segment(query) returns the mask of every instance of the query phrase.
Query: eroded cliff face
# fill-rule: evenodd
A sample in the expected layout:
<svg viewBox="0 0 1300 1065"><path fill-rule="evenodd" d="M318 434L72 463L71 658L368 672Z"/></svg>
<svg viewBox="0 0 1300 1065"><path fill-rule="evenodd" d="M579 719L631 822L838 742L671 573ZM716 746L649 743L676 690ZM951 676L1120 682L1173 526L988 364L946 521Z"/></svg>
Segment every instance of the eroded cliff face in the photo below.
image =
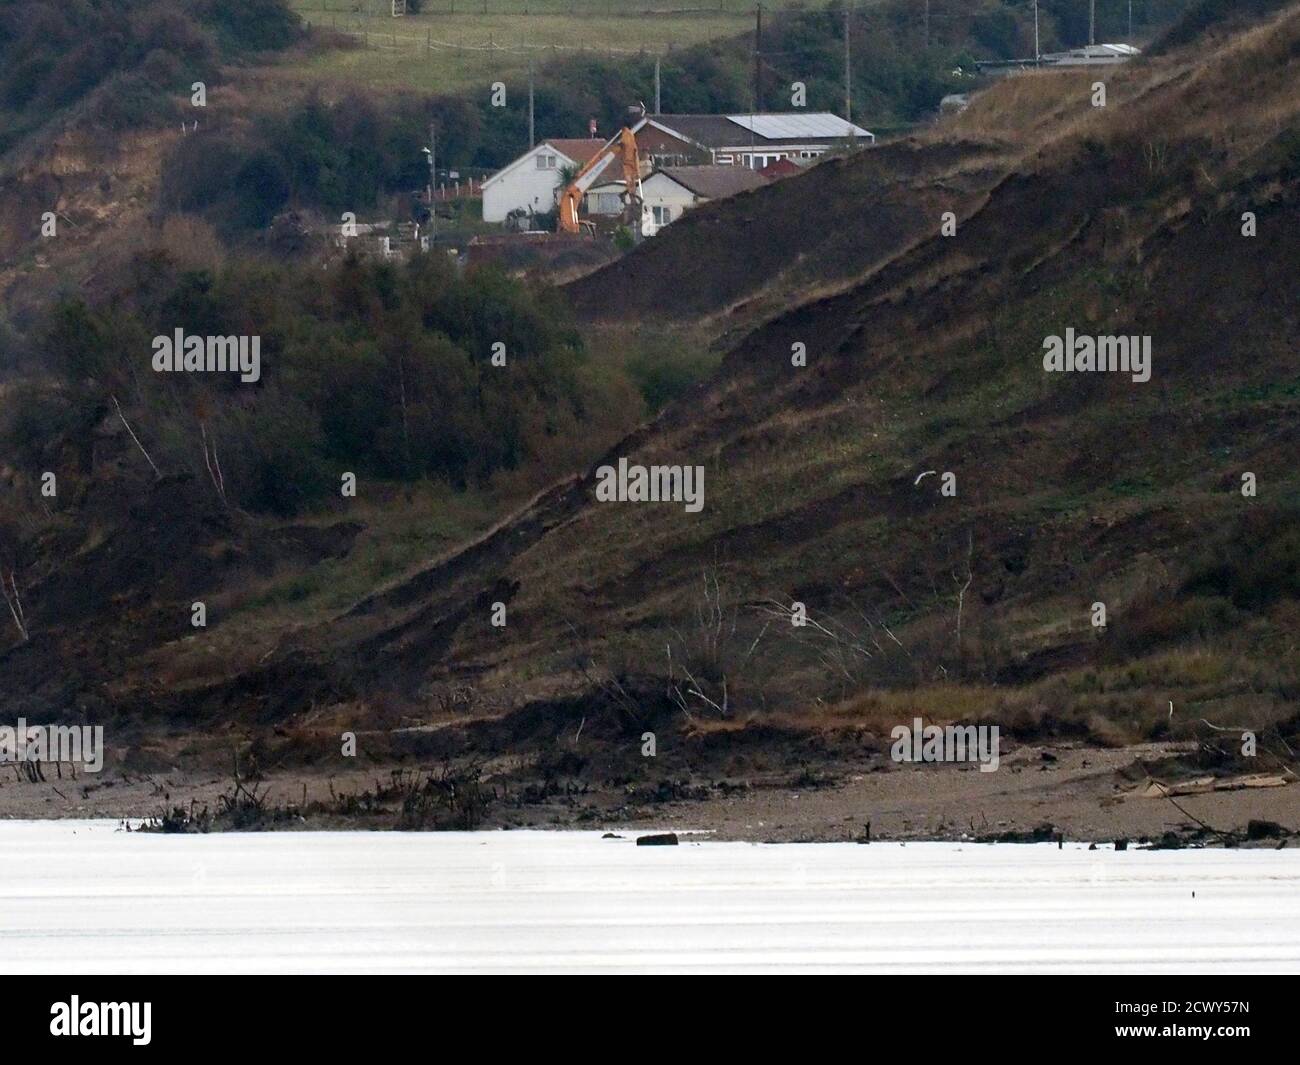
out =
<svg viewBox="0 0 1300 1065"><path fill-rule="evenodd" d="M113 136L85 128L42 133L11 151L0 170L0 303L10 320L21 325L29 313L56 293L94 295L104 270L138 247L155 218L161 162L169 146L182 135L178 126L175 130L139 132Z"/></svg>

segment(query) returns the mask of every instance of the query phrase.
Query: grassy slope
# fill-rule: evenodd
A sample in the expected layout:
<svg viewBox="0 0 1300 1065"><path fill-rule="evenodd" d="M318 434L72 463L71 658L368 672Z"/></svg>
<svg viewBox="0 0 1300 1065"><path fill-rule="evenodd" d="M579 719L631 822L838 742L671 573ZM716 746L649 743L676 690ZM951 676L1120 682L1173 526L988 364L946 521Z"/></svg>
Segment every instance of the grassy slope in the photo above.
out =
<svg viewBox="0 0 1300 1065"><path fill-rule="evenodd" d="M707 4L679 3L627 4L586 0L490 0L487 5L464 0L455 4L454 14L447 0L426 5L426 12L396 19L382 12L386 4L362 4L367 9L357 13L340 0L295 0L294 8L315 27L333 29L356 38L365 47L325 53L281 69L276 76L335 85L341 82L433 92L482 89L485 93L493 81L511 79L526 72L529 55L539 60L584 50L606 55L654 53L742 33L753 24L753 8L742 0L714 0ZM693 12L686 9L706 7L710 10Z"/></svg>

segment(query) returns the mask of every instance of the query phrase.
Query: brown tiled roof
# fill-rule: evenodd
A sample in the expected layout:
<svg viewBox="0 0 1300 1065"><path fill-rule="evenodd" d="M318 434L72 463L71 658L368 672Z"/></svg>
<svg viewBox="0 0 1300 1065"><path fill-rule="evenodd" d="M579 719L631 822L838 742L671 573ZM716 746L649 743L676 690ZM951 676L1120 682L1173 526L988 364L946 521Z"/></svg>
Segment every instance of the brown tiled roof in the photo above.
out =
<svg viewBox="0 0 1300 1065"><path fill-rule="evenodd" d="M541 142L554 148L579 164L584 164L596 155L605 144L605 140L594 138L548 138Z"/></svg>
<svg viewBox="0 0 1300 1065"><path fill-rule="evenodd" d="M758 173L764 177L773 180L791 176L802 172L803 168L786 158L780 158L759 169Z"/></svg>

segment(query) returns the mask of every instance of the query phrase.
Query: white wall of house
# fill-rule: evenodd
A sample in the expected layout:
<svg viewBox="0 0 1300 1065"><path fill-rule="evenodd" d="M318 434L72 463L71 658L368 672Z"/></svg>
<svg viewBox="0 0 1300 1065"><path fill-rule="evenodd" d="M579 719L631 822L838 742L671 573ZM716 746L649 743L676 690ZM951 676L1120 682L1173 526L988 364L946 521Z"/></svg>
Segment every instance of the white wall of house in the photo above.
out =
<svg viewBox="0 0 1300 1065"><path fill-rule="evenodd" d="M827 145L810 145L776 148L740 147L722 152L719 162L729 162L734 165L741 165L757 170L784 158L800 165L806 165L827 153Z"/></svg>
<svg viewBox="0 0 1300 1065"><path fill-rule="evenodd" d="M497 223L504 222L510 211L517 209L531 210L536 213L548 212L556 206L557 194L561 187L560 173L563 168L578 165L572 159L543 142L499 171L483 183L483 221Z"/></svg>
<svg viewBox="0 0 1300 1065"><path fill-rule="evenodd" d="M684 212L702 201L696 194L682 186L664 173L655 173L643 181L643 194L645 202L652 210L657 226L663 226L677 220Z"/></svg>

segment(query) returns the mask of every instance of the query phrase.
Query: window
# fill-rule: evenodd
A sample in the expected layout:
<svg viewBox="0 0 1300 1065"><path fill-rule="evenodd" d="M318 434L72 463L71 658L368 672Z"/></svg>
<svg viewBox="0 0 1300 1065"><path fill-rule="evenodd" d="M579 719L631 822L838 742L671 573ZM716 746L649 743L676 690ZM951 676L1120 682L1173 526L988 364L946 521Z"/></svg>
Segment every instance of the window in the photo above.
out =
<svg viewBox="0 0 1300 1065"><path fill-rule="evenodd" d="M555 169L557 165L557 158L555 155L541 154L536 157L537 169L542 170L551 169Z"/></svg>
<svg viewBox="0 0 1300 1065"><path fill-rule="evenodd" d="M670 223L672 219L671 208L656 206L652 208L653 219L656 225L662 226Z"/></svg>
<svg viewBox="0 0 1300 1065"><path fill-rule="evenodd" d="M725 164L729 165L733 163L733 157L731 154L717 155L717 164Z"/></svg>

